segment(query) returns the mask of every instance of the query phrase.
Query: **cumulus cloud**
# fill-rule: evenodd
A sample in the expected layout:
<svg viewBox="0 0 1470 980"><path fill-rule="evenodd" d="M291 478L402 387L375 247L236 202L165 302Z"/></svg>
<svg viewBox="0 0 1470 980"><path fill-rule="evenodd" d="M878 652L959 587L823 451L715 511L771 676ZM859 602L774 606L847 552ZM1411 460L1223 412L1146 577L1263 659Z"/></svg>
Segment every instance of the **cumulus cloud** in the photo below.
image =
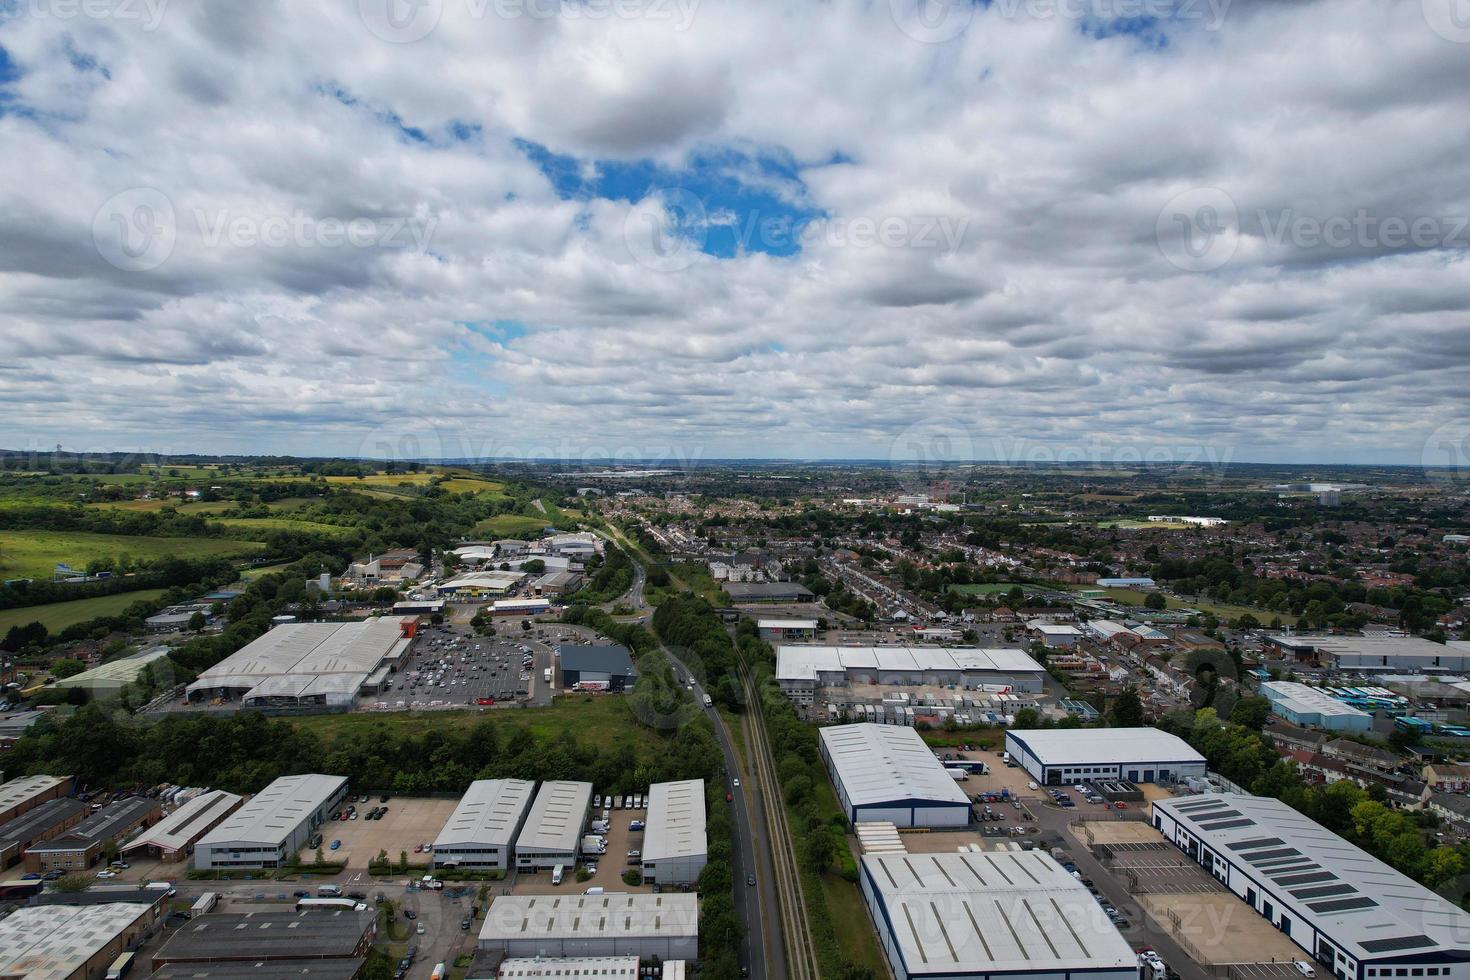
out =
<svg viewBox="0 0 1470 980"><path fill-rule="evenodd" d="M1238 458L1338 458L1417 462L1426 436L1461 416L1470 332L1470 129L1470 49L1418 2L1156 4L1159 20L1120 17L1118 0L952 2L946 22L916 21L889 0L654 0L560 3L544 0L332 0L319 4L139 0L91 6L39 0L15 6L0 37L0 445L165 450L358 453L417 429L446 454L517 452L885 457L906 432L961 425L981 456L1024 444L1213 452ZM576 190L527 146L573 163Z"/></svg>

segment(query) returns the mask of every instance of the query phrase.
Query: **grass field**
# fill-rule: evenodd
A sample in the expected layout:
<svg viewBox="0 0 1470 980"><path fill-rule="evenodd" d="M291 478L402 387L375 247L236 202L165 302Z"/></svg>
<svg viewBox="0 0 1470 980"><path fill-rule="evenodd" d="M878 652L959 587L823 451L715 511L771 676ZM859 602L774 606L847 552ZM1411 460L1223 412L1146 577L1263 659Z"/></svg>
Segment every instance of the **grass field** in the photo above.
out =
<svg viewBox="0 0 1470 980"><path fill-rule="evenodd" d="M175 498L165 499L144 499L116 502L104 502L88 505L100 509L104 509L147 513L160 512L169 507L173 507L181 514L219 514L233 509L238 505L233 501L193 501L181 503Z"/></svg>
<svg viewBox="0 0 1470 980"><path fill-rule="evenodd" d="M440 730L466 730L487 717L493 719L505 734L515 728L526 728L539 738L554 737L569 730L584 744L609 745L626 736L631 736L642 750L658 751L662 744L661 736L637 722L623 698L606 696L561 696L549 707L488 711L458 711L367 713L315 716L292 719L292 724L328 740L346 734L385 731L394 736L422 733L428 726Z"/></svg>
<svg viewBox="0 0 1470 980"><path fill-rule="evenodd" d="M263 534L275 530L282 530L338 536L353 534L353 528L302 520L294 520L287 518L225 518L214 522L229 527L258 531Z"/></svg>
<svg viewBox="0 0 1470 980"><path fill-rule="evenodd" d="M1151 529L1160 530L1186 530L1196 526L1180 522L1154 522L1129 519L1121 519L1109 521L1099 522L1097 526L1104 529L1131 530Z"/></svg>
<svg viewBox="0 0 1470 980"><path fill-rule="evenodd" d="M1166 596L1167 609L1193 609L1210 613L1223 620L1231 620L1249 613L1262 623L1268 623L1278 615L1285 625L1296 625L1297 617L1288 612L1277 613L1257 608L1220 603L1204 598L1179 600L1171 596ZM1110 600L1123 605L1140 606L1145 602L1145 594L1132 589L1118 588L1104 589ZM1088 586L1062 586L1067 589L1076 590L1092 588Z"/></svg>
<svg viewBox="0 0 1470 980"><path fill-rule="evenodd" d="M153 589L72 601L11 609L0 611L0 634L14 626L39 621L53 634L69 626L101 617L117 615L135 601L157 599L165 590Z"/></svg>
<svg viewBox="0 0 1470 980"><path fill-rule="evenodd" d="M474 530L476 534L496 538L517 538L536 534L552 524L549 520L512 514L503 514L487 519L476 524Z"/></svg>
<svg viewBox="0 0 1470 980"><path fill-rule="evenodd" d="M81 570L91 560L129 555L137 560L172 556L187 557L234 556L251 554L263 549L261 543L208 538L176 538L110 535L76 532L29 531L0 531L0 576L7 578L50 578L56 563L64 563Z"/></svg>
<svg viewBox="0 0 1470 980"><path fill-rule="evenodd" d="M949 587L951 592L966 595L985 595L1004 594L1019 584L1024 590L1026 586L1019 583L974 583L972 584L956 584Z"/></svg>

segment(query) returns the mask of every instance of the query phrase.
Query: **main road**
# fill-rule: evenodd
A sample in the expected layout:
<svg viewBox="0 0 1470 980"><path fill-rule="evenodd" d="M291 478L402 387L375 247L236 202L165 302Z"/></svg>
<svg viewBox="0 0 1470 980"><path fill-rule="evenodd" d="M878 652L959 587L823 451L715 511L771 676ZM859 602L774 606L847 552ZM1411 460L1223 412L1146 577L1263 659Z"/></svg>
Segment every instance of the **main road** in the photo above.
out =
<svg viewBox="0 0 1470 980"><path fill-rule="evenodd" d="M772 837L761 792L756 786L734 786L734 777L742 772L739 757L722 715L712 706L703 709L713 728L723 756L727 780L727 793L733 797L732 812L736 830L732 856L735 909L746 929L740 951L740 963L757 980L788 980L784 936L770 844ZM647 578L646 570L626 540L616 542L627 552L634 569L634 580L627 593L617 600L633 608L639 620L650 620L652 611L644 595ZM699 676L659 639L659 645L673 667L677 680L691 686L697 704L704 704L705 691ZM746 883L754 879L754 888Z"/></svg>

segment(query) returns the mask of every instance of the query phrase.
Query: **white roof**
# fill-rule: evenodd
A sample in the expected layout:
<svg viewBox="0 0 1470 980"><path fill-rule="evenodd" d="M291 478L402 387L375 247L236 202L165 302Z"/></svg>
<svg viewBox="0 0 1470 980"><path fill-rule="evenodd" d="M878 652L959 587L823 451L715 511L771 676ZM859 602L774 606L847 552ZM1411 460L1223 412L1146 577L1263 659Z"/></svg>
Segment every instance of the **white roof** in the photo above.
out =
<svg viewBox="0 0 1470 980"><path fill-rule="evenodd" d="M1082 631L1073 625L1045 622L1034 622L1029 624L1029 628L1045 635L1072 636L1080 636Z"/></svg>
<svg viewBox="0 0 1470 980"><path fill-rule="evenodd" d="M910 800L928 800L969 806L968 798L914 729L904 726L893 726L865 723L821 728L820 736L848 801L855 806Z"/></svg>
<svg viewBox="0 0 1470 980"><path fill-rule="evenodd" d="M495 898L489 908L480 935L481 943L496 943L516 940L594 938L598 939L651 938L689 939L697 937L698 919L698 896L692 893L656 894L569 895L565 896L504 895Z"/></svg>
<svg viewBox="0 0 1470 980"><path fill-rule="evenodd" d="M801 644L777 646L777 677L781 680L812 680L818 672L829 673L858 670L912 671L917 669L1014 673L1044 673L1044 668L1023 650L1003 648L948 648L928 646L870 646L864 647Z"/></svg>
<svg viewBox="0 0 1470 980"><path fill-rule="evenodd" d="M578 846L590 803L593 788L591 783L568 781L547 781L541 785L516 845L518 851L524 849L540 852L562 850L573 852Z"/></svg>
<svg viewBox="0 0 1470 980"><path fill-rule="evenodd" d="M1324 636L1298 638L1310 643L1318 650L1335 657L1344 657L1350 660L1377 658L1391 662L1402 659L1437 658L1442 666L1458 669L1470 669L1470 641L1457 641L1441 644L1420 637L1404 636ZM1343 666L1349 667L1365 665L1351 662Z"/></svg>
<svg viewBox="0 0 1470 980"><path fill-rule="evenodd" d="M126 657L114 660L57 682L54 686L64 688L119 685L128 684L136 680L144 667L168 656L168 647L158 647Z"/></svg>
<svg viewBox="0 0 1470 980"><path fill-rule="evenodd" d="M202 836L207 828L221 819L241 804L243 797L215 789L188 801L163 820L128 843L125 850L154 846L164 850L181 850Z"/></svg>
<svg viewBox="0 0 1470 980"><path fill-rule="evenodd" d="M1124 624L1109 620L1092 620L1087 623L1088 628L1095 633L1106 639L1110 639L1114 636L1131 632Z"/></svg>
<svg viewBox="0 0 1470 980"><path fill-rule="evenodd" d="M291 623L275 627L202 674L187 690L244 689L246 699L291 697L330 692L357 693L367 678L385 662L399 656L407 645L402 627L405 617L393 616L343 623Z"/></svg>
<svg viewBox="0 0 1470 980"><path fill-rule="evenodd" d="M237 843L258 843L264 846L279 846L314 811L346 785L347 777L317 774L282 776L269 785L197 843L196 847Z"/></svg>
<svg viewBox="0 0 1470 980"><path fill-rule="evenodd" d="M1323 716L1338 717L1355 717L1372 718L1369 714L1347 704L1318 689L1296 682L1277 681L1262 683L1259 690L1273 703L1300 713L1315 713Z"/></svg>
<svg viewBox="0 0 1470 980"><path fill-rule="evenodd" d="M1470 929L1470 914L1281 802L1271 798L1226 794L1210 794L1157 802L1153 805L1187 826L1193 834L1273 888L1278 903L1293 906L1295 913L1357 958L1417 956L1447 949L1463 952Z"/></svg>
<svg viewBox="0 0 1470 980"><path fill-rule="evenodd" d="M16 976L31 980L66 980L79 972L110 943L149 913L151 906L141 903L114 903L82 906L52 905L20 908L0 922L0 976Z"/></svg>
<svg viewBox="0 0 1470 980"><path fill-rule="evenodd" d="M662 859L706 855L708 848L706 830L706 796L704 779L686 780L650 785L644 841L642 848L644 862L655 862Z"/></svg>
<svg viewBox="0 0 1470 980"><path fill-rule="evenodd" d="M817 620L813 619L758 619L758 629L798 629L815 630L817 626Z"/></svg>
<svg viewBox="0 0 1470 980"><path fill-rule="evenodd" d="M1068 971L1135 969L1136 955L1083 885L1043 851L994 851L957 853L864 855L861 868L883 908L893 944L909 973L971 975L1016 972L1058 975Z"/></svg>
<svg viewBox="0 0 1470 980"><path fill-rule="evenodd" d="M71 777L58 777L46 775L30 775L10 780L0 785L0 813L28 802L35 797L51 790L67 781Z"/></svg>
<svg viewBox="0 0 1470 980"><path fill-rule="evenodd" d="M1020 743L1045 766L1092 765L1119 765L1131 763L1206 763L1202 755L1177 736L1152 728L1135 728L1010 730L1006 736Z"/></svg>
<svg viewBox="0 0 1470 980"><path fill-rule="evenodd" d="M477 588L503 591L514 586L526 577L526 573L518 571L487 570L468 573L457 577L439 586L440 590L463 588Z"/></svg>
<svg viewBox="0 0 1470 980"><path fill-rule="evenodd" d="M628 980L637 980L640 961L638 956L618 957L546 958L509 958L502 961L498 973L500 980L576 980L580 978L624 978Z"/></svg>
<svg viewBox="0 0 1470 980"><path fill-rule="evenodd" d="M515 779L496 779L473 781L435 840L435 847L459 845L509 846L530 804L535 784L531 781Z"/></svg>

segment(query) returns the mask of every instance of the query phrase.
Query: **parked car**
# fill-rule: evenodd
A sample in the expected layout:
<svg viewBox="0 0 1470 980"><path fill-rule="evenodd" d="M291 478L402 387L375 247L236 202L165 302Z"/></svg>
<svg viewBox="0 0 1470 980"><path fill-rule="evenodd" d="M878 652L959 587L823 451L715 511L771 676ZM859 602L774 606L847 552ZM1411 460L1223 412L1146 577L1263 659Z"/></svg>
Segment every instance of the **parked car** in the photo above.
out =
<svg viewBox="0 0 1470 980"><path fill-rule="evenodd" d="M335 839L331 841L330 848L331 850L335 851L339 849L341 845L340 839Z"/></svg>
<svg viewBox="0 0 1470 980"><path fill-rule="evenodd" d="M1297 960L1292 962L1294 969L1302 976L1308 978L1314 978L1316 974L1314 969L1307 961Z"/></svg>

